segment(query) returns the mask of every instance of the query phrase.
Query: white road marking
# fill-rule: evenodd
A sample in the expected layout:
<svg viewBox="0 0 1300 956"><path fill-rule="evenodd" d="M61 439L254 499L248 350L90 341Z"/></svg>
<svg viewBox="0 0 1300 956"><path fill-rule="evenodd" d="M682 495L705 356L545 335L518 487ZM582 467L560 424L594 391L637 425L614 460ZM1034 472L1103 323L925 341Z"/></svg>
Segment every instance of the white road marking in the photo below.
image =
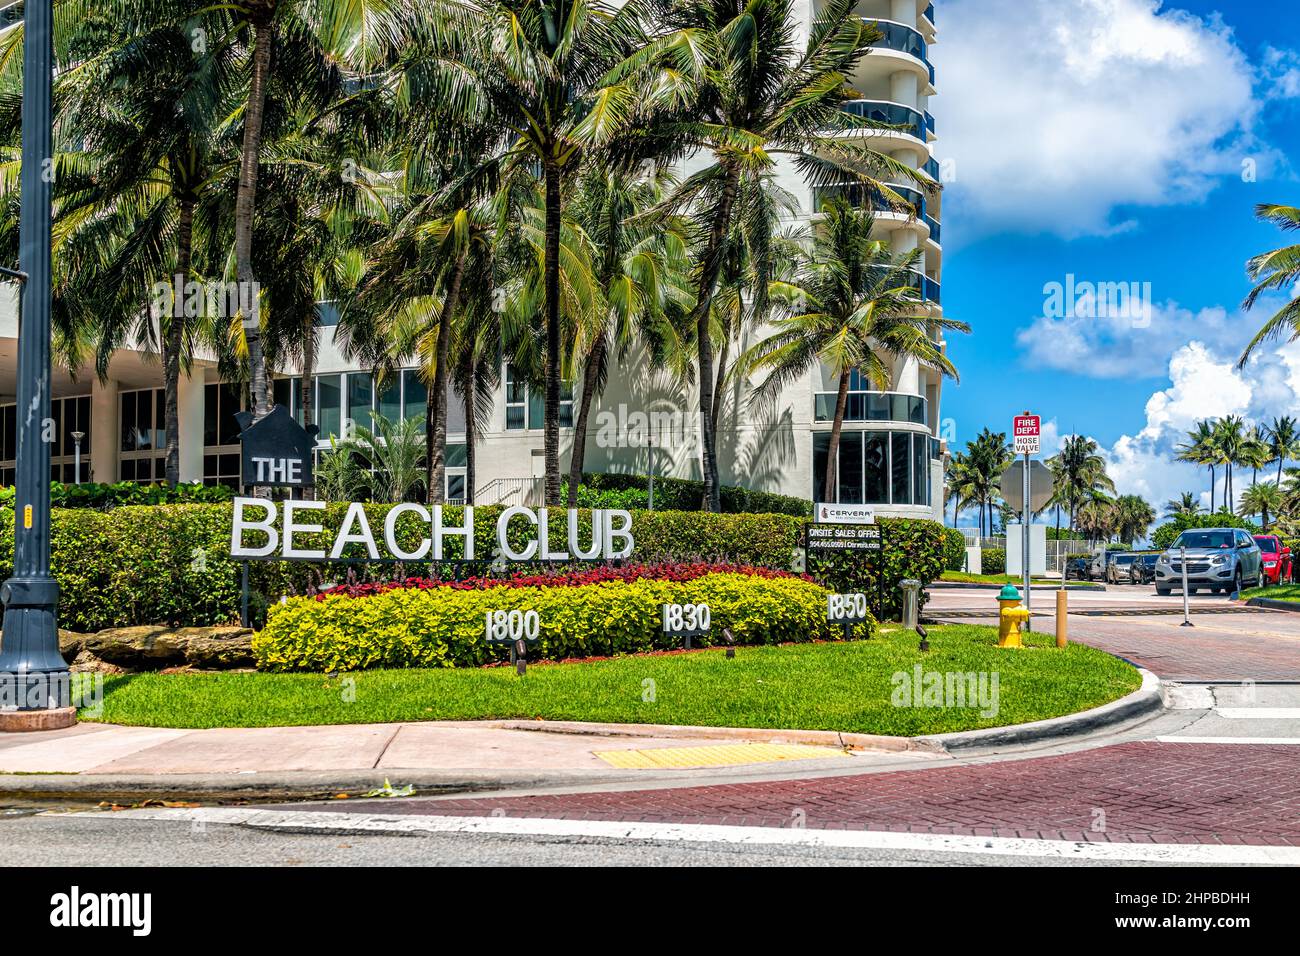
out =
<svg viewBox="0 0 1300 956"><path fill-rule="evenodd" d="M1249 708L1245 707L1218 707L1215 712L1222 717L1232 719L1300 719L1300 708L1274 707Z"/></svg>
<svg viewBox="0 0 1300 956"><path fill-rule="evenodd" d="M1232 744L1249 745L1300 745L1300 738L1294 737L1235 737L1193 736L1157 736L1156 741L1164 743Z"/></svg>
<svg viewBox="0 0 1300 956"><path fill-rule="evenodd" d="M1300 866L1300 847L1174 844L1104 843L866 831L546 819L497 816L481 817L364 814L323 811L277 811L242 808L201 808L193 809L145 809L117 812L113 818L195 821L277 830L360 833L470 833L658 841L908 850L1105 861L1131 861L1176 864L1264 864Z"/></svg>

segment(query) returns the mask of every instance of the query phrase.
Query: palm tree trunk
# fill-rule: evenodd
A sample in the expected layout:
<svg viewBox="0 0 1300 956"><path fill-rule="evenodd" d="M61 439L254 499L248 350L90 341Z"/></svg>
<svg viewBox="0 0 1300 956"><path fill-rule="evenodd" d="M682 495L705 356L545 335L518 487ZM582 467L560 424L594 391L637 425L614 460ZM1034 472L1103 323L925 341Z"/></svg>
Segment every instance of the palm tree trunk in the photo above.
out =
<svg viewBox="0 0 1300 956"><path fill-rule="evenodd" d="M164 353L166 458L165 481L174 486L180 483L179 460L179 422L178 391L185 329L183 300L185 286L189 279L192 257L194 202L189 199L179 201L177 244L177 260L174 286L178 293L173 300L165 338Z"/></svg>
<svg viewBox="0 0 1300 956"><path fill-rule="evenodd" d="M718 357L712 406L711 418L712 432L716 439L721 410L724 399L723 384L727 374L731 341L729 337L724 340Z"/></svg>
<svg viewBox="0 0 1300 956"><path fill-rule="evenodd" d="M1208 466L1211 473L1211 488L1210 486L1211 496L1209 510L1212 515L1214 512L1214 505L1216 489L1216 479L1215 468L1212 464Z"/></svg>
<svg viewBox="0 0 1300 956"><path fill-rule="evenodd" d="M702 447L702 469L704 485L703 509L717 513L721 510L715 435L713 425L713 396L715 376L710 328L711 305L725 250L725 241L731 225L731 216L739 186L740 169L728 163L726 178L701 258L693 315L697 338L698 376Z"/></svg>
<svg viewBox="0 0 1300 956"><path fill-rule="evenodd" d="M313 385L317 346L317 331L315 307L313 305L305 320L303 334L303 354L299 390L299 407L301 411L303 428L307 428L313 423L314 415L313 403L314 391ZM315 487L303 488L304 499L315 500Z"/></svg>
<svg viewBox="0 0 1300 956"><path fill-rule="evenodd" d="M477 360L471 343L464 356L464 370L463 380L465 384L464 405L466 443L466 473L464 499L466 504L473 504L476 476L476 440L475 403L477 371Z"/></svg>
<svg viewBox="0 0 1300 956"><path fill-rule="evenodd" d="M593 345L584 367L582 392L578 399L579 407L575 425L568 482L567 503L570 508L577 507L577 497L585 462L585 444L587 428L591 406L594 400L599 369L603 361L606 347L605 334L600 334Z"/></svg>
<svg viewBox="0 0 1300 956"><path fill-rule="evenodd" d="M454 261L440 318L435 347L435 367L426 402L426 408L432 415L426 423L426 497L429 504L442 503L445 497L445 458L447 415L447 384L452 322L458 305L467 254L463 250L458 252Z"/></svg>
<svg viewBox="0 0 1300 956"><path fill-rule="evenodd" d="M253 21L254 36L251 79L244 119L244 131L235 210L235 251L237 280L240 284L241 295L250 293L256 286L251 257L258 171L267 80L270 67L272 32L269 9L265 16ZM246 327L252 400L254 416L260 419L270 411L268 385L259 328Z"/></svg>
<svg viewBox="0 0 1300 956"><path fill-rule="evenodd" d="M838 456L843 422L847 401L851 370L846 368L841 374L839 379L836 406L828 447L826 470L823 486L823 502L838 502L837 472Z"/></svg>
<svg viewBox="0 0 1300 956"><path fill-rule="evenodd" d="M559 452L559 410L561 390L561 367L562 363L559 306L559 266L562 204L561 189L561 172L557 164L548 160L544 165L545 203L544 285L545 339L544 426L545 501L550 506L559 506L561 495Z"/></svg>

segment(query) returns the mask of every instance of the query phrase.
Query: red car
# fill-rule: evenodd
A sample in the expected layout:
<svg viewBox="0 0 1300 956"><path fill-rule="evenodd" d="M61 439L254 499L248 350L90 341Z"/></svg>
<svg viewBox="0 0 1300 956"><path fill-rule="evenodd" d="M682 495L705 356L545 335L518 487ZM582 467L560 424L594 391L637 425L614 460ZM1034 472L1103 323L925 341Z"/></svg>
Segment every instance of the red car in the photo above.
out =
<svg viewBox="0 0 1300 956"><path fill-rule="evenodd" d="M1280 539L1275 535L1257 535L1253 537L1261 550L1262 568L1262 584L1266 586L1292 581L1292 565L1293 559L1291 549L1283 545Z"/></svg>

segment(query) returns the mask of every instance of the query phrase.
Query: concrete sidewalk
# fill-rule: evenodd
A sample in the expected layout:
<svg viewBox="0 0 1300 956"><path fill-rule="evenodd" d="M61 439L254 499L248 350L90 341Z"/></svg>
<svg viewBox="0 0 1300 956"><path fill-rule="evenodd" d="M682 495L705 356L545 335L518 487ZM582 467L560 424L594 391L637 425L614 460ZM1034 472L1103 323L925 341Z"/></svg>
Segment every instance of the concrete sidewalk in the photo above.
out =
<svg viewBox="0 0 1300 956"><path fill-rule="evenodd" d="M839 735L821 732L736 731L725 728L584 727L551 721L547 729L520 729L517 721L399 723L271 728L163 729L84 723L65 730L0 736L0 774L73 774L124 777L147 775L235 775L372 771L399 771L508 772L535 773L579 771L594 775L625 776L628 765L643 765L652 770L706 768L796 760L811 767L852 758L855 762L937 759L938 754L904 750L899 744L845 735L852 752L840 745Z"/></svg>

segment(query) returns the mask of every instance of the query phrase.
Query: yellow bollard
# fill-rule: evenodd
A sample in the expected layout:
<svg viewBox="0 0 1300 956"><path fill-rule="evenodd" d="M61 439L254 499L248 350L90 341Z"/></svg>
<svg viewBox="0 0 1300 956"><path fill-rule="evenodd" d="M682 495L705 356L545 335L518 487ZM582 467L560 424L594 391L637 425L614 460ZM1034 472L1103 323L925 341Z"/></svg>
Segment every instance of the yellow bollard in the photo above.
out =
<svg viewBox="0 0 1300 956"><path fill-rule="evenodd" d="M1068 611L1067 591L1063 588L1057 591L1056 602L1056 648L1063 648L1067 647Z"/></svg>

